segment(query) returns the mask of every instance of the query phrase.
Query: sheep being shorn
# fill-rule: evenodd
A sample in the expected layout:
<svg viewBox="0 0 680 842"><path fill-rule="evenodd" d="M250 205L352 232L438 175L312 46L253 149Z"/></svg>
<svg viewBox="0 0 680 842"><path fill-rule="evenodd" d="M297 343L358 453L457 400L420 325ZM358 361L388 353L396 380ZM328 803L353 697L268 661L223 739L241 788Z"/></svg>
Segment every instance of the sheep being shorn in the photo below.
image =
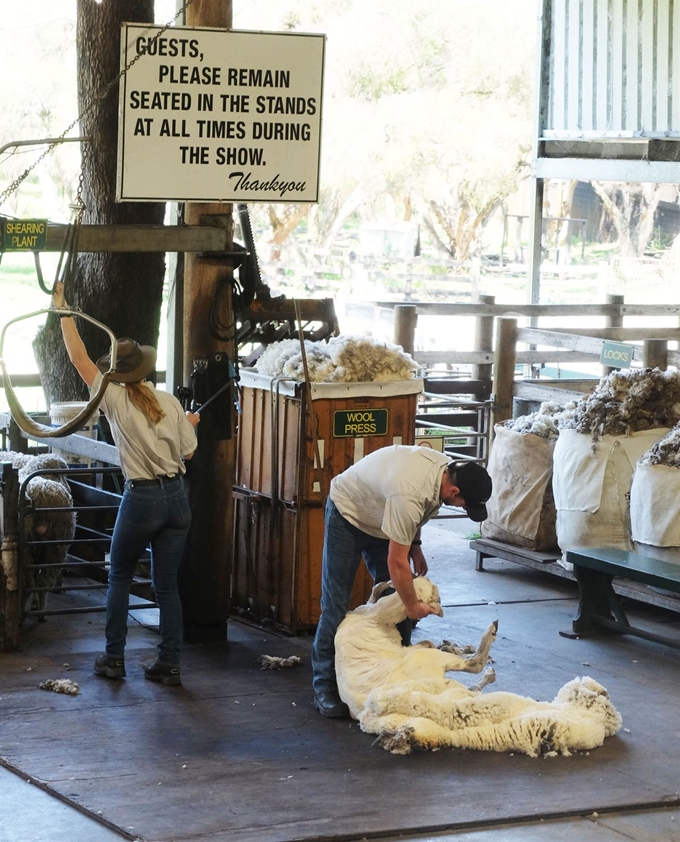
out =
<svg viewBox="0 0 680 842"><path fill-rule="evenodd" d="M336 670L340 695L365 732L377 735L376 742L393 753L406 754L415 749L437 749L445 746L498 752L517 751L532 756L563 754L595 748L621 728L621 719L604 688L590 677L575 678L562 687L552 702L541 702L509 692L479 693L479 687L470 688L444 675L449 671L480 672L487 663L490 648L495 638L497 623L490 624L472 656L442 652L427 640L412 647L403 647L396 625L407 616L397 593L372 602L349 613L338 629L336 637ZM414 579L418 599L427 602L442 616L438 590L427 578Z"/></svg>
<svg viewBox="0 0 680 842"><path fill-rule="evenodd" d="M71 512L40 512L40 508L71 507L74 503L65 475L47 474L31 478L25 490L29 503L24 523L24 538L26 542L41 541L67 541L73 539L75 532L75 514ZM60 582L69 544L46 544L42 547L38 544L26 545L23 561L24 569L24 588L28 590L34 588L53 588ZM0 453L0 461L10 462L17 468L20 485L32 472L67 468L66 462L53 454L43 454L35 456L8 451ZM31 593L31 611L45 611L47 592ZM42 564L46 567L33 567Z"/></svg>

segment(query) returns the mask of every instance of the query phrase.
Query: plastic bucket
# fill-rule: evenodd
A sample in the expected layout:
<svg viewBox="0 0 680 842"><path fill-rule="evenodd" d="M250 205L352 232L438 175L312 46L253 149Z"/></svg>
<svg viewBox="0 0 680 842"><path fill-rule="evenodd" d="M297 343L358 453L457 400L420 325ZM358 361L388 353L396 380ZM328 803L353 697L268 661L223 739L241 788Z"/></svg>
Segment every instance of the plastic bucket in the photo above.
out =
<svg viewBox="0 0 680 842"><path fill-rule="evenodd" d="M87 406L87 402L62 402L50 404L50 426L56 428L63 426L77 415ZM70 467L90 467L94 462L87 457L71 453L52 446L52 452L65 460ZM97 439L97 433L100 410L96 409L82 428L78 429L77 434L92 439Z"/></svg>

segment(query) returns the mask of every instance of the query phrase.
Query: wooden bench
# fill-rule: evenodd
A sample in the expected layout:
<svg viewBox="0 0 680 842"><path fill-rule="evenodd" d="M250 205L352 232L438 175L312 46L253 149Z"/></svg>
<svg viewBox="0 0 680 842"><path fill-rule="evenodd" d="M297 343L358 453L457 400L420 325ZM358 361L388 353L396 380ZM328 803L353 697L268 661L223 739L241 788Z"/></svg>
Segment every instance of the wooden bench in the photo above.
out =
<svg viewBox="0 0 680 842"><path fill-rule="evenodd" d="M591 548L581 551L566 551L566 561L574 564L574 575L579 586L579 611L572 623L572 632L559 632L563 636L573 638L585 636L600 631L604 628L658 642L676 649L680 649L680 642L648 631L631 626L625 614L619 596L611 585L614 577L680 594L680 566L651 557L606 547L602 548Z"/></svg>
<svg viewBox="0 0 680 842"><path fill-rule="evenodd" d="M491 539L479 538L471 541L469 547L476 551L476 561L475 570L484 571L483 563L486 558L499 558L537 569L546 569L546 565L550 567L561 557L560 551L550 552L540 552L520 547ZM564 568L559 565L555 565L556 569L549 571L567 578L573 579L572 575Z"/></svg>

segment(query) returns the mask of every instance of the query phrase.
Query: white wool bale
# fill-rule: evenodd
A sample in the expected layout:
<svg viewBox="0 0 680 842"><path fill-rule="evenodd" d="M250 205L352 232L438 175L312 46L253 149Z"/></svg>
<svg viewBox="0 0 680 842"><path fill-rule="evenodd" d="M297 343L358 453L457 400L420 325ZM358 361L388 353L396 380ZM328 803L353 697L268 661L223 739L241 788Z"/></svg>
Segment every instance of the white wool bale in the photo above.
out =
<svg viewBox="0 0 680 842"><path fill-rule="evenodd" d="M629 496L635 467L639 457L667 432L668 428L658 428L620 436L604 435L594 449L590 436L572 429L562 430L556 443L553 458L553 489L557 514L556 528L559 547L564 551L606 546L628 551L634 551L630 525Z"/></svg>
<svg viewBox="0 0 680 842"><path fill-rule="evenodd" d="M643 461L644 455L637 466L631 487L630 500L631 534L638 552L680 565L680 519L678 515L678 500L680 500L680 468L661 464L650 464Z"/></svg>
<svg viewBox="0 0 680 842"><path fill-rule="evenodd" d="M505 425L496 425L494 440L487 467L493 483L493 493L487 504L488 518L481 524L481 533L484 537L539 551L557 549L556 512L552 489L553 457L556 437L540 436L530 432L517 432L515 427L510 428Z"/></svg>

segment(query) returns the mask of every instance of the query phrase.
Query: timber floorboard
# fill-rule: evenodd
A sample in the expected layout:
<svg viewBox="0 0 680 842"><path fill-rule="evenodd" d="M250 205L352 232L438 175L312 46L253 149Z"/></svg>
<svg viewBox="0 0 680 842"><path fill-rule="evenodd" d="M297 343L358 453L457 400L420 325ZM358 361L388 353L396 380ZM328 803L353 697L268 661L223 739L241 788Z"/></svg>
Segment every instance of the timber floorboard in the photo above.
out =
<svg viewBox="0 0 680 842"><path fill-rule="evenodd" d="M92 661L102 648L103 614L71 615L26 622L19 651L0 654L0 758L127 836L154 842L290 842L294 840L347 839L480 828L498 823L680 804L678 705L680 653L641 639L616 636L571 640L558 636L576 614L577 598L573 583L508 563L489 564L490 572L476 572L468 541L437 524L424 530L424 547L445 606L445 618L431 617L417 625L414 638L475 643L491 620L499 619L498 639L491 650L498 681L485 691L506 690L541 699L552 699L562 685L577 675L590 675L605 686L623 717L623 729L600 748L566 757L535 759L522 755L446 750L395 756L381 749L351 721L322 719L311 706L310 637L292 638L230 620L227 643L184 647L182 688L166 688L143 679L142 664L155 658L156 631L132 621L126 657L127 679L109 682L92 674ZM680 636L677 617L642 605L634 621ZM46 692L36 686L45 679L63 677L79 682L80 694L72 697ZM262 671L256 661L261 654L302 657L300 667Z"/></svg>

